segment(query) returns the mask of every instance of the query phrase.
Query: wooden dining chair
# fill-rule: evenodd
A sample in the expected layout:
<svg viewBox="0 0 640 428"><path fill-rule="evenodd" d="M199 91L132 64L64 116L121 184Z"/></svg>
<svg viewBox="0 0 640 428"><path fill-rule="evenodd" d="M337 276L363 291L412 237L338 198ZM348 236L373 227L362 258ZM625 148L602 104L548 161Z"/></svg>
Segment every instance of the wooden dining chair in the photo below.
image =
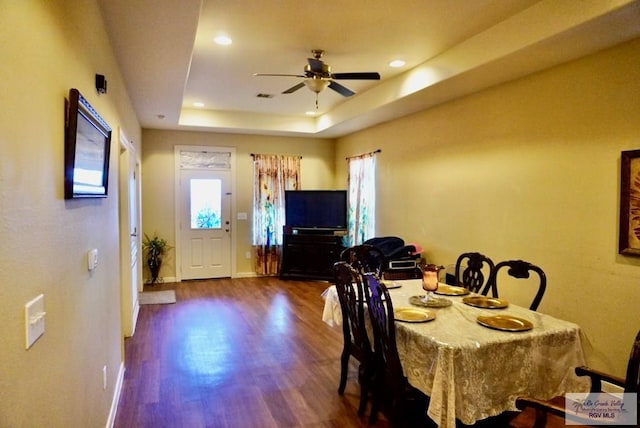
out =
<svg viewBox="0 0 640 428"><path fill-rule="evenodd" d="M520 397L516 399L516 407L522 411L508 425L513 428L520 428L565 427L565 396L561 397L555 397L550 400L541 400L531 397ZM608 382L624 389L624 393L636 393L636 409L640 408L640 331L638 331L629 357L625 379L598 371L584 366L578 367L574 370L578 376L589 376L591 380L590 392L602 392L602 381ZM574 420L576 424L570 426L592 426L587 419L584 425L577 425L578 421ZM633 403L625 403L630 409Z"/></svg>
<svg viewBox="0 0 640 428"><path fill-rule="evenodd" d="M526 261L520 260L510 260L497 263L489 281L482 292L483 295L487 295L490 288L492 292L492 297L499 298L499 274L503 269L507 269L507 273L512 277L518 279L529 279L532 271L536 274L539 280L537 283L537 291L529 308L534 311L538 308L546 289L546 274L541 268Z"/></svg>
<svg viewBox="0 0 640 428"><path fill-rule="evenodd" d="M372 245L367 244L363 244L350 247L343 250L340 256L340 260L348 263L360 273L375 273L380 279L381 277L385 262L385 257L381 250Z"/></svg>
<svg viewBox="0 0 640 428"><path fill-rule="evenodd" d="M345 390L348 374L349 362L351 355L359 362L358 379L361 389L358 413L361 417L365 413L373 369L373 352L365 325L365 315L364 304L365 294L360 275L347 262L336 262L334 266L334 279L342 313L342 321L344 344L341 356L341 371L338 392L341 396Z"/></svg>
<svg viewBox="0 0 640 428"><path fill-rule="evenodd" d="M396 344L396 334L394 314L392 301L386 288L374 274L364 274L365 292L367 294L368 310L371 320L374 339L374 352L375 364L372 406L369 424L375 424L381 405L388 405L389 419L393 427L402 426L427 426L429 420L426 414L427 397L420 391L410 385L403 371Z"/></svg>
<svg viewBox="0 0 640 428"><path fill-rule="evenodd" d="M490 280L495 266L494 262L488 257L478 252L467 252L461 254L456 261L455 270L455 285L461 286L468 289L472 292L485 294L489 291L486 287Z"/></svg>

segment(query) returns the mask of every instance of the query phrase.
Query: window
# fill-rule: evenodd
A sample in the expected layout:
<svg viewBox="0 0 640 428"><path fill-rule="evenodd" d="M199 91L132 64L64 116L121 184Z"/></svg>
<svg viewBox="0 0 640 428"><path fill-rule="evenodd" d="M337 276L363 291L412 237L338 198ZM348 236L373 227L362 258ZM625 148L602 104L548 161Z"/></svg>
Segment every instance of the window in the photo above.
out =
<svg viewBox="0 0 640 428"><path fill-rule="evenodd" d="M217 229L221 228L221 209L222 205L221 194L221 189L222 181L219 179L190 179L190 223L192 229Z"/></svg>

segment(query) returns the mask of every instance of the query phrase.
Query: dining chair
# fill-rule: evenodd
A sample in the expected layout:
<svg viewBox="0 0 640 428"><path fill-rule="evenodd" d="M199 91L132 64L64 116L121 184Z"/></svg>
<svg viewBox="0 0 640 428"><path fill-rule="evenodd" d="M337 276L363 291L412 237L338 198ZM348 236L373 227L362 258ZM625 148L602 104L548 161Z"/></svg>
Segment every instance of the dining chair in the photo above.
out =
<svg viewBox="0 0 640 428"><path fill-rule="evenodd" d="M550 427L565 427L565 413L566 405L564 396L560 397L555 397L550 400L541 400L531 397L517 397L515 406L522 411L510 422L509 427L517 428L531 427L535 428ZM602 392L602 380L624 389L624 393L636 393L636 409L640 409L640 331L638 331L633 344L628 362L625 379L598 371L585 366L578 367L574 370L578 376L589 376L591 380L590 392ZM573 420L576 424L570 426L591 426L587 420L584 425L576 425L580 421ZM633 407L625 403L629 409Z"/></svg>
<svg viewBox="0 0 640 428"><path fill-rule="evenodd" d="M483 295L487 295L490 288L492 292L492 297L499 298L499 286L498 282L499 274L503 269L507 269L507 273L512 277L518 279L529 279L532 271L538 276L537 291L529 309L535 311L538 307L543 297L546 287L546 273L539 267L526 261L520 260L510 260L500 262L496 264L489 281L482 292Z"/></svg>
<svg viewBox="0 0 640 428"><path fill-rule="evenodd" d="M359 361L358 380L361 388L358 412L360 416L364 415L366 409L373 369L373 353L365 324L364 295L363 285L360 275L347 262L336 262L334 266L335 285L339 300L342 313L342 321L344 344L341 356L341 370L338 394L343 395L346 385L350 356Z"/></svg>
<svg viewBox="0 0 640 428"><path fill-rule="evenodd" d="M491 278L495 265L493 261L488 257L478 252L467 252L461 254L456 261L455 270L455 285L461 286L468 289L472 292L486 294L489 290L485 288Z"/></svg>
<svg viewBox="0 0 640 428"><path fill-rule="evenodd" d="M386 288L374 274L364 274L365 290L368 303L367 307L371 319L374 341L374 354L375 362L372 406L369 424L375 424L381 405L388 405L389 417L392 426L427 426L429 420L426 414L427 396L420 391L410 385L403 371L396 343L396 330L392 300Z"/></svg>
<svg viewBox="0 0 640 428"><path fill-rule="evenodd" d="M346 248L340 255L340 260L348 263L360 273L365 273L374 272L380 279L381 277L385 262L385 257L382 251L373 245L366 244L362 244Z"/></svg>

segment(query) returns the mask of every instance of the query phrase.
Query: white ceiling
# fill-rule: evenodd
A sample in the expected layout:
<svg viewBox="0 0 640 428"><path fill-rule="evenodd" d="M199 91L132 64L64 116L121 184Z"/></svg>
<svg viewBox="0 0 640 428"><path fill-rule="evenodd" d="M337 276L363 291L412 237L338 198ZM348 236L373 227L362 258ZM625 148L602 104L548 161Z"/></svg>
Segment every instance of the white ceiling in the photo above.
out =
<svg viewBox="0 0 640 428"><path fill-rule="evenodd" d="M127 89L142 127L278 135L301 135L330 138L343 135L574 59L640 36L640 0L325 0L321 1L273 0L99 0ZM323 61L330 65L333 73L379 71L380 81L339 80L341 84L355 91L356 95L346 98L328 88L319 94L317 111L315 94L305 87L291 94L281 92L304 80L296 77L255 77L254 73L302 74L312 49L325 49ZM224 33L234 39L230 46L215 45L213 37ZM387 64L397 58L405 60L407 65L397 70ZM204 108L194 108L193 102L204 102ZM271 94L273 98L258 98L257 94ZM315 117L304 114L316 110Z"/></svg>

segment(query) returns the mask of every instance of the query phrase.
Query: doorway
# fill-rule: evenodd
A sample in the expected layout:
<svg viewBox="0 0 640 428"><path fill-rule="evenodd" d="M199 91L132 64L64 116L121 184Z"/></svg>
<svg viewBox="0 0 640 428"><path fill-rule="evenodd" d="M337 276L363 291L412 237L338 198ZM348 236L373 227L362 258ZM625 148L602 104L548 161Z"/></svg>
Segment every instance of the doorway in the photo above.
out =
<svg viewBox="0 0 640 428"><path fill-rule="evenodd" d="M232 267L232 221L231 216L234 150L230 148L222 147L177 146L175 150L176 172L176 280L202 279L231 277Z"/></svg>
<svg viewBox="0 0 640 428"><path fill-rule="evenodd" d="M141 261L139 232L140 216L140 186L139 182L140 162L135 149L126 137L122 131L119 131L119 176L118 180L119 192L119 203L120 221L119 228L121 279L121 312L122 332L124 337L133 336L139 309L138 294L141 290L142 276L140 269Z"/></svg>

